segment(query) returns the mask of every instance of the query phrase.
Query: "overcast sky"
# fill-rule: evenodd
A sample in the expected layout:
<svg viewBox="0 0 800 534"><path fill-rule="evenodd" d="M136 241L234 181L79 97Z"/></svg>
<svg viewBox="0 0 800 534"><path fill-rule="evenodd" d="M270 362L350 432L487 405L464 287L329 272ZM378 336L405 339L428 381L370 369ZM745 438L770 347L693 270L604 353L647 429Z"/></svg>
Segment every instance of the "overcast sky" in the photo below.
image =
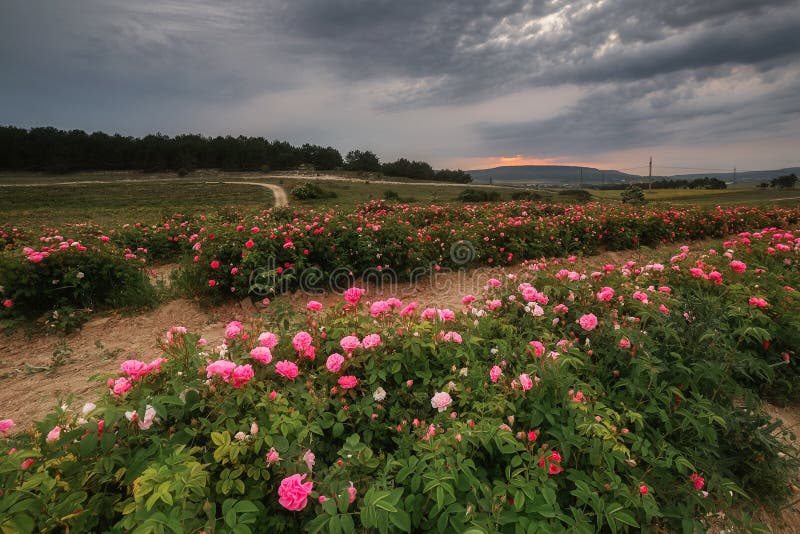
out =
<svg viewBox="0 0 800 534"><path fill-rule="evenodd" d="M684 172L666 167L762 169L800 165L800 0L602 0L598 1L422 0L157 1L153 0L2 0L0 7L0 123L26 127L48 125L138 135L156 132L250 135L335 146L344 153L353 148L372 149L385 161L402 156L430 161L436 167L480 168L513 163L574 163L621 169L642 166L652 155L659 175Z"/></svg>

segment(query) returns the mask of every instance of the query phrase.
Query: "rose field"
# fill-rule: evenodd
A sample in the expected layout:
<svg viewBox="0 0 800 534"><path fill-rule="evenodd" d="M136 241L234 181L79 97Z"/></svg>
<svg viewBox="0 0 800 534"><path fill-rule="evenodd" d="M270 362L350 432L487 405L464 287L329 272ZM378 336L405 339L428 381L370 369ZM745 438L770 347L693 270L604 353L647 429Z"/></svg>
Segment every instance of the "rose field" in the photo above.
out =
<svg viewBox="0 0 800 534"><path fill-rule="evenodd" d="M11 420L0 410L0 529L4 532L628 532L704 532L716 527L747 532L768 529L753 514L779 515L797 499L798 457L794 434L768 408L800 404L800 266L800 209L771 207L687 208L609 204L567 205L527 201L462 205L362 204L357 210L276 208L252 213L229 209L203 215L173 215L155 223L85 224L46 228L5 225L0 230L0 321L8 330L38 324L58 333L73 330L98 311L132 313L178 295L209 303L233 298L262 302L262 313L226 324L219 345L178 324L164 326L157 350L121 360L118 372L97 377L97 395L86 405L66 399L41 421ZM395 290L397 285L467 268L491 273L452 304L433 305ZM301 311L281 305L282 293L306 291ZM150 270L172 264L170 284L154 283Z"/></svg>

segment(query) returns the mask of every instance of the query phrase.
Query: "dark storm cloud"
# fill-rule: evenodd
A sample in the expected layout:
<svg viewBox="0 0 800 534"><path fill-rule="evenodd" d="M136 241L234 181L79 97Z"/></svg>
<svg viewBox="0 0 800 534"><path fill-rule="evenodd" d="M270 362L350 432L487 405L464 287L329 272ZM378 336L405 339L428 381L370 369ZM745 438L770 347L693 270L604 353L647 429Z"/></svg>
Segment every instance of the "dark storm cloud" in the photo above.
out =
<svg viewBox="0 0 800 534"><path fill-rule="evenodd" d="M602 0L574 2L555 0L289 0L216 2L212 0L79 0L63 2L44 0L4 0L0 20L0 123L108 129L137 134L158 130L172 133L189 129L211 133L239 133L246 121L250 132L282 137L290 130L293 139L334 143L338 136L355 143L389 146L398 141L389 125L411 121L422 130L443 132L432 111L427 125L419 110L448 108L453 127L451 152L466 156L511 153L571 155L700 138L704 134L734 139L737 127L753 132L784 130L797 138L797 79L800 74L800 0ZM580 88L581 100L553 103L557 108L543 120L540 106L524 103L511 110L505 98L555 87ZM327 98L351 107L353 124L378 125L360 138L343 118L342 106L326 105ZM729 97L708 99L715 83L723 85ZM307 111L310 101L317 101L313 125ZM485 108L500 105L493 117ZM324 130L326 139L311 138ZM470 116L480 106L480 117Z"/></svg>

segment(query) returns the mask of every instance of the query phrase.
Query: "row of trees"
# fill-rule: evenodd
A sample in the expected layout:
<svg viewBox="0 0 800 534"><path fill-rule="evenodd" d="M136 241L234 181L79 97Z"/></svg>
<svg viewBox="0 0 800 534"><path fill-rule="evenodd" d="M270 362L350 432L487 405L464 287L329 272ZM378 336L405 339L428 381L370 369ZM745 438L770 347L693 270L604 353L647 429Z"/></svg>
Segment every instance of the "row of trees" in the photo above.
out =
<svg viewBox="0 0 800 534"><path fill-rule="evenodd" d="M653 183L644 182L638 185L652 189L727 189L727 183L714 177L705 177L692 180L680 179L663 179L651 182ZM629 186L625 184L608 184L600 187L600 189L627 189Z"/></svg>
<svg viewBox="0 0 800 534"><path fill-rule="evenodd" d="M387 163L381 163L377 155L369 151L354 150L348 153L345 159L346 168L349 170L381 173L387 176L398 177L405 177L416 180L442 181L460 183L468 183L472 180L470 175L461 170L451 170L447 169L435 170L425 161L413 161L403 158Z"/></svg>
<svg viewBox="0 0 800 534"><path fill-rule="evenodd" d="M89 134L81 130L61 130L51 127L24 129L11 126L0 126L0 170L66 173L85 170L139 170L147 172L166 171L188 172L197 168L211 168L235 171L252 171L291 170L303 167L312 167L317 170L347 169L357 171L382 172L390 176L402 176L414 179L462 182L467 183L472 179L462 171L440 170L435 172L428 163L401 158L395 162L382 164L376 155L369 151L354 150L347 154L346 162L337 148L307 144L294 146L288 142L248 136L207 137L196 134L179 135L172 137L160 134L148 135L141 138L96 132Z"/></svg>
<svg viewBox="0 0 800 534"><path fill-rule="evenodd" d="M773 187L777 187L783 189L789 188L793 188L798 181L798 177L793 173L792 174L780 176L771 180L769 183L763 182L758 186L762 188Z"/></svg>

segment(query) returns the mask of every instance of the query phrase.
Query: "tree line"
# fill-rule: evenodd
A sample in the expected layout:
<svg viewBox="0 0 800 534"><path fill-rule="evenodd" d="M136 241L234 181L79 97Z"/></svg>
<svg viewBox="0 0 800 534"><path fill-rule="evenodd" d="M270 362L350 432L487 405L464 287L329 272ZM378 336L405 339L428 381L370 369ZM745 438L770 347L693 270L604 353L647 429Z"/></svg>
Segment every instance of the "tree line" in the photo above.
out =
<svg viewBox="0 0 800 534"><path fill-rule="evenodd" d="M705 177L692 180L680 179L664 179L653 181L649 183L646 182L638 185L647 187L651 189L727 189L727 183L714 177ZM630 187L626 184L608 184L600 187L600 189L626 189Z"/></svg>
<svg viewBox="0 0 800 534"><path fill-rule="evenodd" d="M378 157L370 151L353 150L344 158L336 148L309 144L295 146L285 141L246 136L207 137L199 134L185 134L172 137L158 133L139 137L112 135L102 132L87 133L81 130L62 130L52 127L42 127L27 129L10 126L0 126L0 170L63 173L83 171L139 170L145 172L158 172L171 171L183 174L199 168L210 168L232 171L280 171L308 168L319 170L347 170L384 173L389 176L407 177L412 179L468 183L472 178L461 170L435 170L426 162L409 160L402 158L390 163L381 163Z"/></svg>

